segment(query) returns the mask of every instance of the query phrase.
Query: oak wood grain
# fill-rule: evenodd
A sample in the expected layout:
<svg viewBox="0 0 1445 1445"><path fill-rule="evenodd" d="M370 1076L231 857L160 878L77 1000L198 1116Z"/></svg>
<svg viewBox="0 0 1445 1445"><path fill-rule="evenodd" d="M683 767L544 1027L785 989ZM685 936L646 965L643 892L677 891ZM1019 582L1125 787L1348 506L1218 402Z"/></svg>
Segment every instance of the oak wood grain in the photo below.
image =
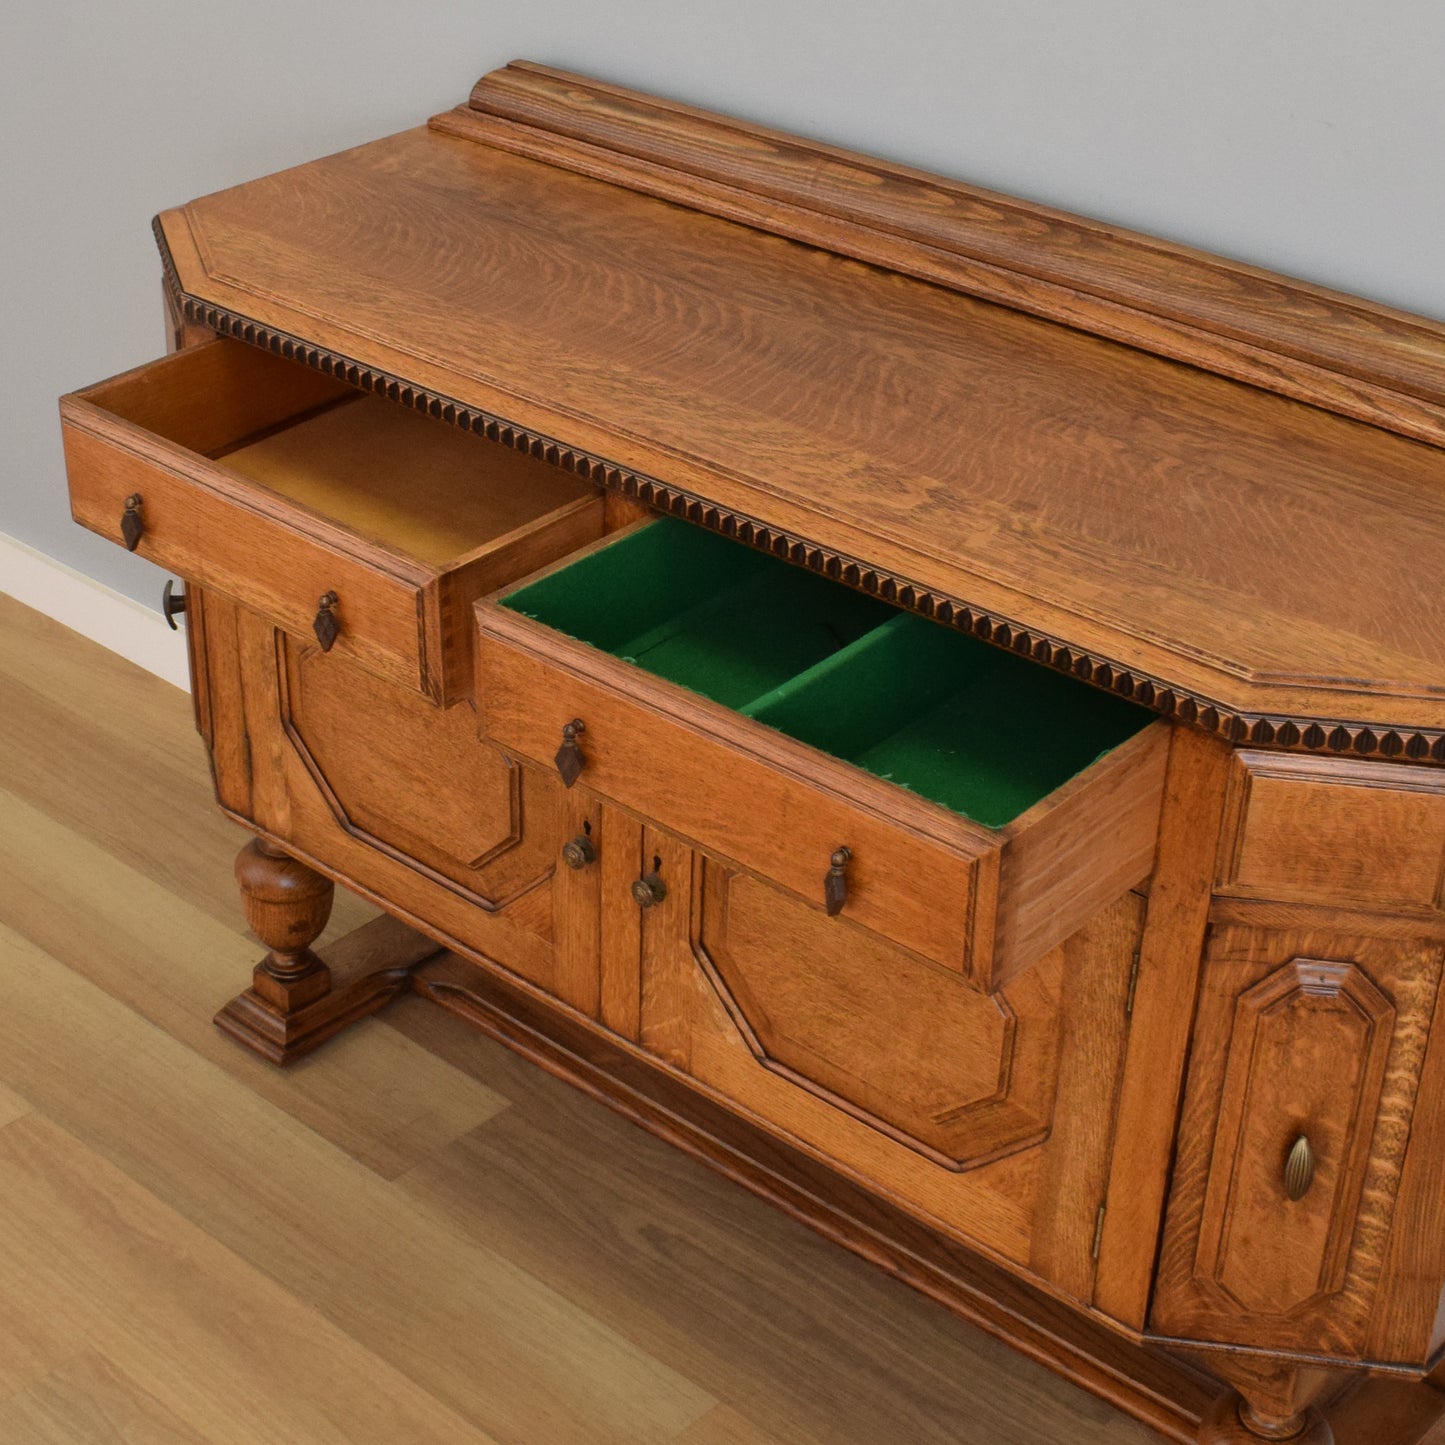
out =
<svg viewBox="0 0 1445 1445"><path fill-rule="evenodd" d="M831 855L842 845L851 849L844 916L987 985L1001 986L1149 873L1154 856L1168 734L1162 726L1144 730L1000 830L984 827L506 608L489 598L478 607L479 720L487 737L545 766L556 752L565 723L579 717L588 728L580 741L588 787L782 884L820 908ZM922 876L935 880L931 892L912 886Z"/></svg>
<svg viewBox="0 0 1445 1445"><path fill-rule="evenodd" d="M1214 855L1230 759L1230 751L1212 741L1178 729L1172 738L1156 867L1151 881L1125 1068L1120 1094L1094 1305L1105 1314L1135 1328L1144 1327L1153 1281L1160 1225L1188 1056L1195 999L1199 985L1198 959L1206 931Z"/></svg>
<svg viewBox="0 0 1445 1445"><path fill-rule="evenodd" d="M1445 327L1441 323L1100 222L554 68L516 61L479 79L466 107L434 117L430 125L738 220L995 300L1407 432L1439 440L1445 416Z"/></svg>
<svg viewBox="0 0 1445 1445"><path fill-rule="evenodd" d="M1408 916L1428 926L1445 913L1445 774L1426 768L1389 767L1363 762L1317 761L1252 751L1237 753L1231 775L1229 809L1220 843L1219 890L1237 897L1365 909Z"/></svg>
<svg viewBox="0 0 1445 1445"><path fill-rule="evenodd" d="M392 1300L436 1278L416 1251L426 1239L449 1251L460 1234L504 1255L662 1363L703 1388L699 1414L667 1438L745 1423L758 1438L838 1445L914 1440L1135 1440L1137 1427L967 1332L941 1327L929 1303L808 1235L417 999L388 1024L372 1022L271 1091L295 1121L251 1100L277 1078L212 1035L204 1017L255 956L234 912L215 918L237 834L184 823L206 811L203 764L182 697L9 603L0 602L0 692L18 725L0 784L24 783L25 800L0 820L15 884L0 900L0 922L14 916L66 961L27 961L4 1024L2 1083L30 1118L57 1115L70 1135L116 1161L295 1292L304 1288L308 1339L323 1311L373 1321L379 1289ZM801 1215L829 1200L825 1229L1028 1351L1152 1419L1174 1439L1190 1439L1208 1389L1162 1356L1147 1355L989 1266L901 1219L815 1162L795 1155L789 1207ZM76 1338L37 1314L0 1313L0 1417L84 1445L92 1420L153 1419L174 1404L148 1367L75 1355ZM1438 1410L1428 1393L1383 1381L1355 1390L1329 1412L1344 1445L1417 1440ZM336 1163L345 1150L372 1155L371 1180L386 1148L410 1197L403 1213L378 1226L377 1276L314 1221L354 1221L358 1198L373 1212L384 1198ZM756 1142L738 1154L741 1126L714 1104L707 1145L735 1176L783 1192L784 1146ZM196 856L172 868L151 839L103 820L126 809L133 768L149 768L147 786ZM482 1114L467 1134L417 1122L455 1095L463 1075L510 1106ZM469 1411L480 1396L444 1380L459 1333L444 1316L437 1363L407 1369ZM638 1439L636 1417L594 1422L597 1443ZM234 1161L199 1129L195 1114L224 1124ZM424 1347L436 1316L412 1310L409 1332ZM207 1375L184 1351L189 1331L170 1357L195 1380ZM400 1346L378 1328L368 1370ZM652 1127L675 1129L682 1101L673 1096ZM1117 1004L1117 980L1100 993L1098 1022ZM301 1142L318 1127L333 1141L318 1152ZM312 1105L334 1086L333 1123ZM1401 1207L1424 1196L1406 1174ZM588 1351L571 1351L574 1369L590 1371ZM265 1383L248 1406L266 1417ZM368 916L338 893L338 913ZM426 1073L427 1058L442 1061L452 1076ZM100 986L68 987L80 969ZM1088 988L1066 1006L1093 1009ZM389 1037L408 1040L409 1051L392 1056ZM289 1163L272 1185L277 1147ZM226 666L210 682L227 698ZM171 946L163 922L182 919Z"/></svg>
<svg viewBox="0 0 1445 1445"><path fill-rule="evenodd" d="M76 518L188 576L195 718L223 810L253 831L238 873L248 917L270 952L223 1016L254 1049L281 1059L409 987L1179 1440L1356 1439L1410 1445L1437 1414L1444 1264L1437 1246L1445 845L1436 776L1445 757L1445 604L1425 580L1445 543L1445 328L1034 208L564 75L519 65L482 82L471 106L420 129L198 201L158 220L173 355L61 403ZM57 887L17 853L6 903L40 943L0 929L7 970L0 1080L25 1107L0 1137L59 1127L251 1266L263 1267L471 1427L508 1438L670 1440L735 1405L481 1244L400 1198L387 1177L455 1145L459 1112L393 1146L338 1124L335 1098L277 1111L213 1061L183 1094L164 1092L188 1050L164 996L173 954L106 970L76 960L116 914L127 950L148 942L123 889L134 852L97 799L126 812L124 763L164 791L176 766L105 719L84 732L125 760L87 806L65 801L65 748L46 740L0 802L101 854L94 876ZM652 507L1166 714L1004 829L987 830L482 604L481 675L473 674L473 603ZM312 951L338 882L384 908L350 948L366 977L340 990ZM42 666L10 732L84 712ZM73 1364L45 1330L19 1356L23 1390ZM571 717L586 719L580 794L551 758ZM96 1398L135 1402L128 1364L100 1349ZM358 1268L410 1321L399 1339L360 1296ZM51 917L90 899L87 926Z"/></svg>
<svg viewBox="0 0 1445 1445"><path fill-rule="evenodd" d="M1030 1357L1062 1368L1068 1377L1119 1403L1171 1439L1189 1442L1214 1390L1203 1378L1168 1356L1139 1349L969 1250L948 1243L933 1230L912 1224L889 1202L856 1187L830 1165L766 1135L726 1101L700 1094L627 1044L566 1017L496 973L446 956L429 961L415 976L418 991L543 1068L576 1085L817 1230L887 1269ZM440 1042L430 1011L420 1017L403 1012L398 1019L413 1036ZM447 1058L465 1057L445 1048Z"/></svg>
<svg viewBox="0 0 1445 1445"><path fill-rule="evenodd" d="M190 1072L198 1072L197 1108L212 1098L218 1065L238 1079L237 1102L262 1091L342 1150L402 1149L386 1169L409 1192L405 1231L440 1241L468 1232L706 1389L748 1404L762 1440L772 1419L790 1443L876 1445L908 1422L911 1438L952 1444L978 1385L1017 1376L1029 1403L980 1416L978 1445L997 1421L1016 1445L1036 1445L1073 1426L1098 1442L1136 1439L1132 1423L975 1333L940 1328L937 1307L820 1240L425 1004L335 1041L324 1056L281 1078L213 1034L205 1015L255 958L231 896L229 933L210 921L210 899L230 890L230 860L239 833L228 823L197 843L194 868L172 872L136 838L130 868L34 807L0 820L0 837L15 843L4 864L29 863L0 903L0 919L48 919L44 942L135 1008L148 1008L179 1046L155 1062L157 1088L188 1095ZM47 718L46 731L102 764L72 774L77 791L95 786L126 739L164 738L176 781L150 785L186 838L185 815L212 816L185 698L16 605L0 600L5 701L15 701L20 673L76 704ZM161 1374L142 1359L130 1375L75 1361L76 1341L45 1294L21 1316L0 1309L0 1420L37 1429L53 1420L65 1445L93 1445L86 1431L94 1413L122 1421L120 1398L155 1389ZM51 999L58 1051L38 1095L65 1099L68 1049L86 1050L97 1036L63 1026L87 1014ZM317 1359L316 1311L264 1280L276 1303L257 1308L258 1330L267 1328L271 1309L304 1322L299 1357ZM494 1101L465 1138L433 1130L427 1115L454 1109L464 1095ZM339 1239L286 1282L289 1289L353 1267ZM257 1382L250 1409L267 1422L289 1411L284 1375ZM199 1170L191 1201L205 1200L217 1152L189 1156L182 1141L173 1160L177 1177ZM460 1146L430 1177L446 1187L410 1189L427 1135L432 1155L448 1136ZM326 1219L346 1218L349 1175L328 1165L321 1177L341 1192L317 1207ZM373 1274L358 1269L352 1288L357 1310L385 1313ZM139 1122L143 1114L93 1112L93 1143ZM189 1330L170 1358L204 1386L209 1367L186 1351ZM208 1438L235 1438L223 1400L210 1404ZM56 775L45 806L83 818ZM214 1108L208 1116L233 1133L252 1106ZM596 1445L636 1445L627 1422L611 1435L600 1425ZM812 1334L804 1368L779 1342ZM334 1123L307 1104L334 1091ZM12 775L26 767L21 738L5 758ZM98 1298L86 1318L92 1330L116 1301ZM130 1022L112 1044L124 1053L137 1035ZM376 1356L362 1355L368 1379L386 1376ZM843 1324L851 1302L869 1321L863 1328ZM657 1293L655 1281L674 1270L678 1287ZM365 917L338 892L337 914ZM125 1011L96 1020L102 1039ZM678 1253L667 1241L693 1237L698 1248ZM124 829L106 834L112 850L127 847ZM262 1243L255 1258L279 1269L277 1257ZM477 1429L452 1416L455 1440ZM175 1215L156 1224L180 1239ZM780 1313L770 1303L790 1295L795 1303ZM419 1348L431 1338L412 1318ZM538 1193L527 1179L556 1179ZM121 781L107 806L122 807ZM698 1304L705 1270L707 1307Z"/></svg>
<svg viewBox="0 0 1445 1445"><path fill-rule="evenodd" d="M1344 1359L1366 1358L1376 1292L1390 1292L1394 1282L1382 1274L1445 954L1441 945L1354 938L1331 931L1288 934L1234 926L1216 929L1209 940L1151 1324L1161 1333ZM1281 1178L1286 1154L1297 1135L1308 1135L1318 1153L1318 1178L1300 1202L1287 1201ZM1434 1320L1437 1297L1421 1301L1429 1318L1391 1336L1383 1362L1423 1367L1422 1340Z"/></svg>
<svg viewBox="0 0 1445 1445"><path fill-rule="evenodd" d="M1228 711L1299 720L1346 721L1386 729L1445 727L1434 604L1412 588L1420 557L1441 546L1439 449L1061 326L466 140L419 130L217 195L162 220L183 288L243 318L439 398L434 409L506 431L522 444L607 477L605 462L699 499L699 516L748 518L858 565L1054 642ZM663 318L692 317L709 342L680 359L654 341ZM406 256L405 283L358 293L349 274L401 274L373 250L380 236ZM928 397L923 422L895 425L897 398ZM558 276L567 276L567 309L554 306ZM1338 576L1368 577L1368 586L1338 588Z"/></svg>
<svg viewBox="0 0 1445 1445"><path fill-rule="evenodd" d="M472 600L523 568L560 555L599 535L604 511L594 488L544 464L372 398L358 399L336 380L227 340L217 338L61 400L73 515L82 524L115 540L132 505L141 521L137 552L193 580L255 605L300 636L310 636L323 595L334 597L338 653L440 701L465 697L470 689L470 649L458 646Z"/></svg>

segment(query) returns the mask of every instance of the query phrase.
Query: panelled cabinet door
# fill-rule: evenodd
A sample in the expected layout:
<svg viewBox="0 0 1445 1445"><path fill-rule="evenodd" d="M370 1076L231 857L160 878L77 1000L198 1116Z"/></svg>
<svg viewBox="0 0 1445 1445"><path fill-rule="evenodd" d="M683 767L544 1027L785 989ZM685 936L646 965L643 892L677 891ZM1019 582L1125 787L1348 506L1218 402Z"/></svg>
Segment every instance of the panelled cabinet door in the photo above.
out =
<svg viewBox="0 0 1445 1445"><path fill-rule="evenodd" d="M751 875L703 860L693 939L694 957L760 1066L950 1169L967 1169L1044 1139L1050 1122L1057 1064L1058 995L1049 967L1030 971L1006 993L988 993L961 976L863 929L849 927Z"/></svg>
<svg viewBox="0 0 1445 1445"><path fill-rule="evenodd" d="M551 773L517 761L477 738L475 713L466 703L440 710L412 689L376 678L205 587L187 589L196 713L211 759L218 800L225 809L416 918L577 1007L590 1009L596 993L596 962L563 931L586 901L554 887L559 873L574 876L559 860L563 842L586 821L564 815L562 786Z"/></svg>
<svg viewBox="0 0 1445 1445"><path fill-rule="evenodd" d="M1005 1255L1075 1298L1090 1299L1094 1280L1093 1244L1105 1186L1114 1097L1126 1035L1130 967L1142 923L1142 901L1127 892L1066 941L995 991L774 883L692 849L677 837L604 807L602 837L603 1021L761 1126L829 1161L955 1237Z"/></svg>
<svg viewBox="0 0 1445 1445"><path fill-rule="evenodd" d="M357 669L332 667L321 648L278 631L275 635L281 725L290 750L299 758L338 824L348 833L442 884L483 910L497 911L553 874L557 855L556 824L543 809L558 791L545 773L527 770L499 750L477 741L474 712L466 705L441 712L404 689L376 681ZM522 826L527 809L535 814L530 829Z"/></svg>
<svg viewBox="0 0 1445 1445"><path fill-rule="evenodd" d="M1365 1355L1371 1307L1378 1287L1441 967L1441 945L1226 926L1210 942L1153 1319L1155 1330L1173 1337Z"/></svg>

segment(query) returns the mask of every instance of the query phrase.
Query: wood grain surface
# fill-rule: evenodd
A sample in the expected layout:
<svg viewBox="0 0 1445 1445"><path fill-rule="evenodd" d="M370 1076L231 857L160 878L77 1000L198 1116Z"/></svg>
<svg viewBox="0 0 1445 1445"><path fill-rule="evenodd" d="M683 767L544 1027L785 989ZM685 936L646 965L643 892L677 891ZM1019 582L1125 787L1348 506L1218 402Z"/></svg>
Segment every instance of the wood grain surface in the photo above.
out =
<svg viewBox="0 0 1445 1445"><path fill-rule="evenodd" d="M1438 441L1445 433L1445 324L1129 230L554 68L516 61L479 79L466 106L433 118L431 126L578 171L896 269L1355 416Z"/></svg>
<svg viewBox="0 0 1445 1445"><path fill-rule="evenodd" d="M7 1005L0 1027L0 1435L21 1445L109 1445L110 1441L447 1442L733 1445L1041 1445L1058 1440L1144 1444L1150 1432L995 1342L418 999L362 1024L283 1076L229 1043L207 1021L262 951L244 935L230 865L243 833L218 815L185 697L45 619L0 597L0 959ZM372 913L339 890L327 943Z"/></svg>
<svg viewBox="0 0 1445 1445"><path fill-rule="evenodd" d="M1324 748L1337 721L1355 727L1341 745L1361 751L1402 749L1445 728L1441 599L1419 580L1445 553L1445 456L1438 448L1082 331L455 135L418 129L210 197L161 218L178 285L211 321L622 486L660 485L663 500L704 520L790 539L865 585L904 587L910 599L1007 643L1026 633L1030 648L1109 685L1194 699L1194 720L1223 727L1219 713L1288 722L1297 737L1318 721Z"/></svg>
<svg viewBox="0 0 1445 1445"><path fill-rule="evenodd" d="M323 594L330 596L339 628L334 652L442 702L470 695L470 603L508 579L594 539L602 530L603 504L595 488L533 459L352 391L333 379L226 339L211 339L62 399L61 412L73 517L113 541L133 507L140 520L138 554L252 605L302 635L309 635Z"/></svg>

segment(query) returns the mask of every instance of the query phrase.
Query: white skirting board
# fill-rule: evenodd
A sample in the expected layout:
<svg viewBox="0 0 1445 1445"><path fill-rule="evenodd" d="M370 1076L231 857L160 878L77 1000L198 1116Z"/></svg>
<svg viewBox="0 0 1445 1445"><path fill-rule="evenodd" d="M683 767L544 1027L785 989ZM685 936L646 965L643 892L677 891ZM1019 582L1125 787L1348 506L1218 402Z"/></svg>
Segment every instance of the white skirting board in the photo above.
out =
<svg viewBox="0 0 1445 1445"><path fill-rule="evenodd" d="M0 532L0 590L180 688L190 689L184 631L172 632L158 610L147 607L6 534Z"/></svg>

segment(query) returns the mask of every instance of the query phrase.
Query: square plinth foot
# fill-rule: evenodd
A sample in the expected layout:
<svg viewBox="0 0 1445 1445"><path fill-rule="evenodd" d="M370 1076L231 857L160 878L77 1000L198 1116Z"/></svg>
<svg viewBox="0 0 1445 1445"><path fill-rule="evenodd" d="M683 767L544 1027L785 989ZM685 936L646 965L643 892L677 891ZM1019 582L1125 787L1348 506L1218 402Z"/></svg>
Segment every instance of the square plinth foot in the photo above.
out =
<svg viewBox="0 0 1445 1445"><path fill-rule="evenodd" d="M218 1028L248 1049L275 1064L286 1065L307 1054L350 1025L379 1010L409 988L412 969L439 950L434 942L385 914L340 940L328 953L328 961L296 980L278 982L259 965L252 986L225 1005L213 1019Z"/></svg>

